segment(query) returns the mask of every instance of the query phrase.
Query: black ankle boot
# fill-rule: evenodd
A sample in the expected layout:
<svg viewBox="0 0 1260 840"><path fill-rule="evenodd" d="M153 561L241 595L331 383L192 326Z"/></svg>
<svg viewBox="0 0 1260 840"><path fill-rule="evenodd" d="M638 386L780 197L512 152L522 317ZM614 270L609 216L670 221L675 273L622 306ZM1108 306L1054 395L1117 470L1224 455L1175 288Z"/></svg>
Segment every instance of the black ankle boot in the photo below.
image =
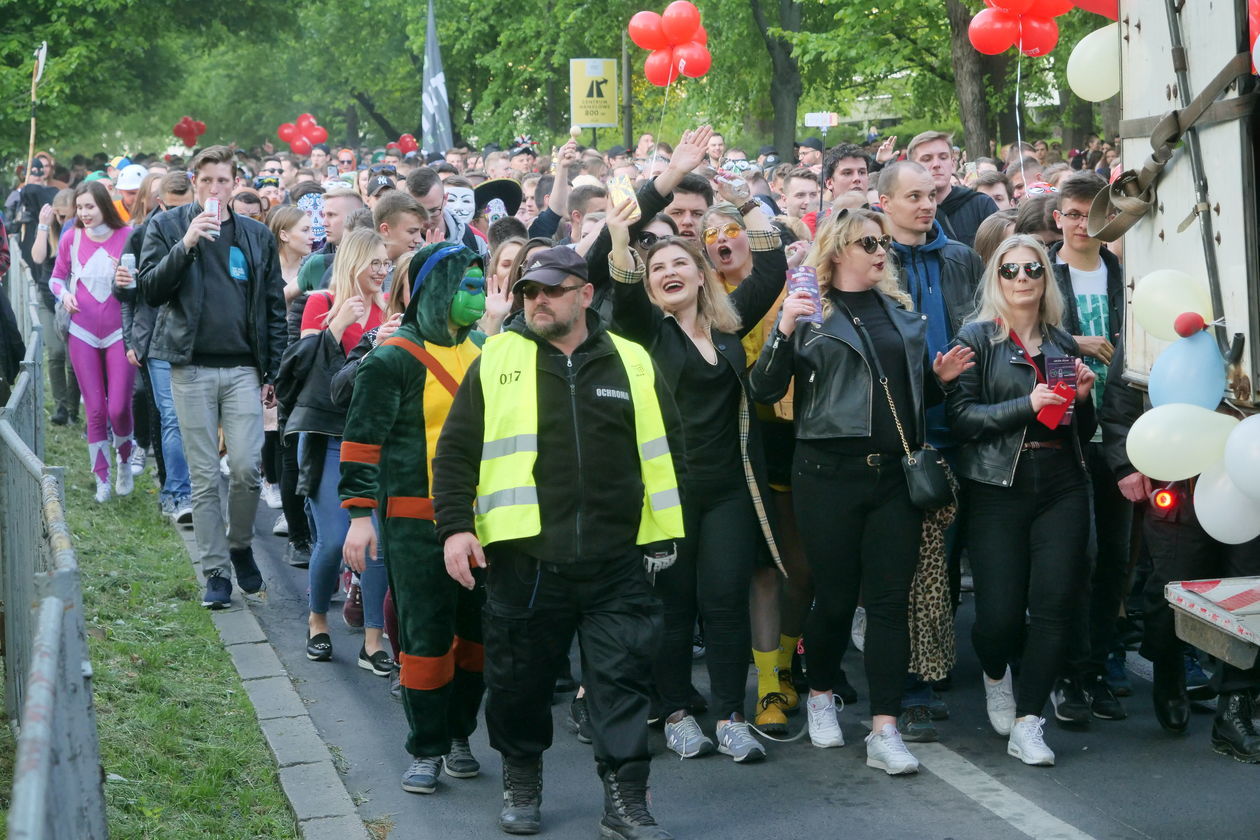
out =
<svg viewBox="0 0 1260 840"><path fill-rule="evenodd" d="M53 425L64 426L69 422L69 413L67 409L64 405L58 405L51 417L50 421Z"/></svg>
<svg viewBox="0 0 1260 840"><path fill-rule="evenodd" d="M1212 727L1211 740L1216 752L1246 763L1260 763L1260 735L1256 731L1252 720L1253 704L1250 691L1234 691L1221 694L1218 698L1217 713Z"/></svg>
<svg viewBox="0 0 1260 840"><path fill-rule="evenodd" d="M1153 681L1153 701L1155 714L1161 726L1167 731L1179 734L1185 732L1189 721L1189 702L1186 691L1183 664L1179 661L1164 663L1156 662L1154 666Z"/></svg>
<svg viewBox="0 0 1260 840"><path fill-rule="evenodd" d="M647 806L647 784L649 765L648 761L631 761L614 770L604 770L601 774L604 786L604 813L599 826L601 837L619 840L673 840L672 835L657 825Z"/></svg>
<svg viewBox="0 0 1260 840"><path fill-rule="evenodd" d="M503 806L499 820L499 827L506 833L518 835L531 835L539 832L541 819L542 759L520 761L503 758Z"/></svg>

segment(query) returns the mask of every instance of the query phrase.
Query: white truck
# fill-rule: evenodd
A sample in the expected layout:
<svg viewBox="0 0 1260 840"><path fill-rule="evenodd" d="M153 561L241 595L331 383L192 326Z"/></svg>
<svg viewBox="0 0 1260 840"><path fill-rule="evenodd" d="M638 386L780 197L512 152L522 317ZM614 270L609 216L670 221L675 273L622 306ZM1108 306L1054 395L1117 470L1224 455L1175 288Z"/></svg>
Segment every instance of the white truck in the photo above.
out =
<svg viewBox="0 0 1260 840"><path fill-rule="evenodd" d="M1260 369L1260 218L1256 146L1257 102L1248 6L1260 4L1254 0L1121 0L1119 22L1122 67L1121 150L1125 173L1095 203L1090 230L1111 241L1122 228L1127 306L1137 281L1156 269L1174 268L1207 281L1212 297L1215 339L1229 364L1226 399L1245 413L1260 410L1256 376ZM1260 648L1260 577L1173 583L1166 588L1181 637L1240 668L1251 667ZM1152 363L1168 343L1149 335L1133 317L1125 317L1125 379L1142 386L1148 381Z"/></svg>

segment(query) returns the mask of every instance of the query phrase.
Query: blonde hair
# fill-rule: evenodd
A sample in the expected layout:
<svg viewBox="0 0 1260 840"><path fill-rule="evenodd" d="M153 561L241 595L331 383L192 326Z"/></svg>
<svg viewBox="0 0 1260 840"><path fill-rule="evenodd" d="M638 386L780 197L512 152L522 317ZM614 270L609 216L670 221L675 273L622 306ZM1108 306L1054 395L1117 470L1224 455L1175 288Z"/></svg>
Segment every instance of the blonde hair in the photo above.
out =
<svg viewBox="0 0 1260 840"><path fill-rule="evenodd" d="M832 304L826 292L835 287L836 258L844 259L843 254L848 247L862 237L862 228L869 222L876 224L883 235L888 233L886 218L881 214L864 209L844 210L829 217L819 228L812 248L803 263L815 269L821 293L824 319L831 314ZM898 285L890 250L883 272L875 288L909 311L913 309L913 299Z"/></svg>
<svg viewBox="0 0 1260 840"><path fill-rule="evenodd" d="M333 300L325 319L325 326L333 321L348 298L358 295L358 277L363 271L368 270L378 248L384 248L383 239L375 231L367 229L356 229L345 234L334 256L329 290ZM367 302L369 308L373 303L384 310L386 302L382 293L377 293L374 300Z"/></svg>
<svg viewBox="0 0 1260 840"><path fill-rule="evenodd" d="M723 201L715 204L708 208L702 217L700 228L702 233L701 242L703 242L703 231L712 226L718 226L715 220L720 219L735 223L743 230L748 230L744 218L735 205ZM742 281L751 270L751 252L748 264L743 274L737 277L730 278L733 284ZM722 271L715 268L716 275L725 283L727 279ZM707 245L704 250L704 255L708 261Z"/></svg>
<svg viewBox="0 0 1260 840"><path fill-rule="evenodd" d="M396 314L404 313L410 301L410 289L409 266L416 253L415 251L408 251L400 256L394 263L393 280L387 304L382 319L387 320Z"/></svg>
<svg viewBox="0 0 1260 840"><path fill-rule="evenodd" d="M741 327L740 317L730 300L724 285L710 266L696 244L684 238L671 236L659 239L647 253L647 260L649 277L651 261L654 254L666 247L679 247L687 254L701 274L702 280L697 301L697 318L699 322L723 333L738 333ZM652 298L650 283L647 287L649 298Z"/></svg>
<svg viewBox="0 0 1260 840"><path fill-rule="evenodd" d="M1026 248L1036 253L1037 259L1044 266L1043 283L1043 294L1039 304L1039 321L1044 325L1059 326L1063 317L1065 306L1063 297L1053 273L1053 266L1043 245L1037 238L1025 233L1006 238L989 259L981 282L980 299L977 310L969 321L996 321L997 329L991 340L995 344L1002 343L1010 337L1011 308L1007 302L998 273L998 269L1006 255L1017 248Z"/></svg>

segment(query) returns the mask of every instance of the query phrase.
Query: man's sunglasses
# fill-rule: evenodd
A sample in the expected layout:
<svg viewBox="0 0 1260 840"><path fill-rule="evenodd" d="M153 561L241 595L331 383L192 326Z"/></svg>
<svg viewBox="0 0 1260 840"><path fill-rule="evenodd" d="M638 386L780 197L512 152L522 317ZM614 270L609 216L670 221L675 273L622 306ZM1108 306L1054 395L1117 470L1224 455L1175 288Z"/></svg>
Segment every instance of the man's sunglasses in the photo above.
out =
<svg viewBox="0 0 1260 840"><path fill-rule="evenodd" d="M547 286L535 283L524 286L521 290L522 296L528 300L534 300L538 297L540 293L549 299L557 299L571 291L581 289L585 284L572 285L566 286L562 285L554 286Z"/></svg>
<svg viewBox="0 0 1260 840"><path fill-rule="evenodd" d="M268 167L259 170L261 175L272 175L279 176L283 174L282 168L274 167Z"/></svg>
<svg viewBox="0 0 1260 840"><path fill-rule="evenodd" d="M743 232L743 228L737 223L731 222L721 228L710 227L705 229L703 233L703 240L706 245L712 244L718 240L719 232L728 239L733 239L739 236Z"/></svg>
<svg viewBox="0 0 1260 840"><path fill-rule="evenodd" d="M855 240L855 244L860 245L867 254L875 254L877 250L881 248L887 250L891 243L891 237L888 235L877 237L867 235Z"/></svg>
<svg viewBox="0 0 1260 840"><path fill-rule="evenodd" d="M1009 281L1016 279L1022 268L1026 277L1031 280L1041 279L1044 275L1045 269L1042 263L1038 261L1023 263L1002 263L998 268L998 273L1001 278Z"/></svg>

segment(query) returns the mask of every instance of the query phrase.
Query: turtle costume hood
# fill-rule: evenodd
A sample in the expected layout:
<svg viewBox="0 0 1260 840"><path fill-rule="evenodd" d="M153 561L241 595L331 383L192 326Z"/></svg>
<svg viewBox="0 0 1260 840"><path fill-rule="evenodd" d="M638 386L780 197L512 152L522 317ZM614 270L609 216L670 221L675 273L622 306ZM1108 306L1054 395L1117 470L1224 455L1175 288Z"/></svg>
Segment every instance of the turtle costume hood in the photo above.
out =
<svg viewBox="0 0 1260 840"><path fill-rule="evenodd" d="M410 261L407 280L411 289L411 297L402 319L403 327L411 326L425 342L441 346L453 346L462 343L473 329L473 325L459 326L455 338L451 337L452 306L461 292L468 294L465 281L471 267L482 271L482 259L478 253L459 243L445 242L423 247ZM481 282L481 295L484 308L484 278Z"/></svg>

